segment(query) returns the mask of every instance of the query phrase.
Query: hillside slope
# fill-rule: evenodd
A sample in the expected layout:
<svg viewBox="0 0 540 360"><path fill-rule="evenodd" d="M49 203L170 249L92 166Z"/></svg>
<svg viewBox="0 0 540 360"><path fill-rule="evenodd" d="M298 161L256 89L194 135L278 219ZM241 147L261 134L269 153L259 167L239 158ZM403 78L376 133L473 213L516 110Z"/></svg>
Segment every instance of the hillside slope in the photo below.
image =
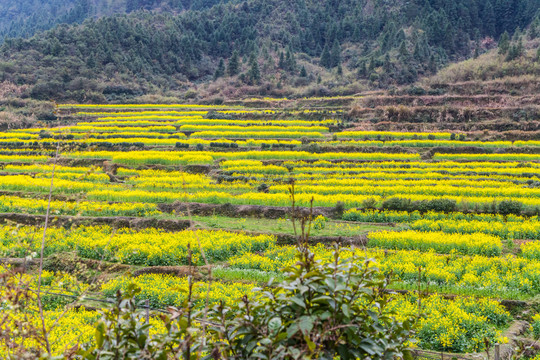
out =
<svg viewBox="0 0 540 360"><path fill-rule="evenodd" d="M74 24L81 23L86 19L128 13L139 10L151 10L169 12L180 12L186 10L199 10L212 7L222 0L100 0L1 0L0 5L0 43L7 37L30 37L39 31L48 30L59 24Z"/></svg>
<svg viewBox="0 0 540 360"><path fill-rule="evenodd" d="M312 1L256 0L212 6L215 1L131 1L122 5L124 10L142 8L164 9L170 6L195 8L212 7L198 11L188 10L176 15L172 12L141 12L89 20L78 26L60 26L29 39L8 39L0 49L0 80L29 86L28 96L44 100L103 101L126 100L140 95L158 93L175 96L192 88L191 97L222 97L266 94L270 96L347 94L374 87L382 88L414 82L418 77L430 74L448 62L462 60L491 49L502 32L530 26L540 4L535 0L488 0L431 1L419 0L404 2L381 0ZM222 90L205 89L203 93L197 92L201 84L211 84L216 80Z"/></svg>
<svg viewBox="0 0 540 360"><path fill-rule="evenodd" d="M522 42L523 48L521 55L511 60L511 50L494 49L476 58L453 64L443 69L433 76L424 79L415 85L382 95L362 97L352 106L351 117L356 124L356 129L369 130L418 131L439 131L466 132L478 139L503 140L523 140L540 138L540 72L540 39L535 39ZM509 46L519 46L520 41Z"/></svg>

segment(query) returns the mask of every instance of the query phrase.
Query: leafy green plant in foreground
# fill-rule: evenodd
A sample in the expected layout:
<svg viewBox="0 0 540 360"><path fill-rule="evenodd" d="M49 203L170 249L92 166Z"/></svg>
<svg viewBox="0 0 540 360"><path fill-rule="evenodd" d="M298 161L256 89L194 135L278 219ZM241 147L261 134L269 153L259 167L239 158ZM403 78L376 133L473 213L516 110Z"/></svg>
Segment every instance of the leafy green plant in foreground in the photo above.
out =
<svg viewBox="0 0 540 360"><path fill-rule="evenodd" d="M119 299L113 309L104 313L103 318L97 325L95 345L80 352L84 359L101 359L105 356L119 356L125 359L137 359L144 355L164 359L169 357L190 359L195 352L207 359L333 359L337 357L344 359L368 358L373 359L390 359L403 357L407 343L413 335L413 317L398 322L387 306L393 296L386 289L389 282L368 260L341 261L338 249L334 252L334 262L322 265L307 248L301 248L297 255L297 265L284 269L287 278L279 284L272 284L252 297L245 296L242 301L232 304L220 303L208 311L207 322L195 320L196 314L191 311L191 296L187 299L184 310L172 310L172 316L162 316L158 328L166 329L166 335L150 335L150 326L145 325L134 316L135 308L130 298L136 294L136 289L131 289Z"/></svg>

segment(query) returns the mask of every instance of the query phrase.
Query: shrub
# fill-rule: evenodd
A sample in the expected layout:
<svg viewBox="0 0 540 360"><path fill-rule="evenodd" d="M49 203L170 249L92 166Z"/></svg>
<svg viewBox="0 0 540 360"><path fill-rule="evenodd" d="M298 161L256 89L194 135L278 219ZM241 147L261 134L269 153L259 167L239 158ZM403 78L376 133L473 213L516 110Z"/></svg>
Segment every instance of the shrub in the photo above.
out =
<svg viewBox="0 0 540 360"><path fill-rule="evenodd" d="M320 148L319 144L315 143L311 143L310 145L309 143L308 150L309 152L316 153L320 152Z"/></svg>
<svg viewBox="0 0 540 360"><path fill-rule="evenodd" d="M298 253L296 266L285 268L286 281L268 289L255 302L245 297L231 307L223 305L216 307L209 315L211 322L220 325L211 327L209 331L214 339L228 339L217 343L215 350L225 358L257 359L336 359L390 359L403 357L407 341L412 333L413 316L396 320L394 311L389 311L390 297L384 291L388 282L377 269L370 265L370 261L358 258L342 260L338 248L333 255L333 262L324 264L314 259L314 254L307 250Z"/></svg>
<svg viewBox="0 0 540 360"><path fill-rule="evenodd" d="M384 200L381 206L383 210L407 211L411 210L411 200L402 198L393 197L388 199Z"/></svg>
<svg viewBox="0 0 540 360"><path fill-rule="evenodd" d="M189 148L189 144L185 143L182 143L178 142L175 144L175 148L182 149L180 148L184 149Z"/></svg>
<svg viewBox="0 0 540 360"><path fill-rule="evenodd" d="M335 204L334 211L338 217L342 217L343 214L345 210L345 205L343 202L339 201Z"/></svg>
<svg viewBox="0 0 540 360"><path fill-rule="evenodd" d="M376 208L377 200L374 198L369 198L362 201L362 208L365 209L374 209Z"/></svg>
<svg viewBox="0 0 540 360"><path fill-rule="evenodd" d="M269 185L268 185L265 183L261 183L258 187L257 189L259 192L268 193L269 189Z"/></svg>
<svg viewBox="0 0 540 360"><path fill-rule="evenodd" d="M447 213L456 211L457 207L457 203L455 200L445 199L436 199L428 201L428 206L429 210L437 212L443 212Z"/></svg>
<svg viewBox="0 0 540 360"><path fill-rule="evenodd" d="M516 214L517 215L521 214L522 208L523 208L523 204L521 202L513 200L502 200L498 205L498 212L502 215Z"/></svg>
<svg viewBox="0 0 540 360"><path fill-rule="evenodd" d="M124 294L120 292L112 309L102 312L102 317L96 324L95 341L82 345L79 355L84 359L102 358L105 353L111 358L135 359L144 358L169 359L188 347L192 358L212 354L211 358L240 359L367 359L383 359L406 358L412 356L406 350L407 343L414 334L413 328L415 315L398 316L387 288L389 281L369 260L356 257L344 259L340 258L340 251L336 247L332 263L320 263L309 250L298 251L296 266L283 269L286 277L282 283L272 284L253 299L247 296L228 305L222 300L208 312L208 326L205 332L196 331L190 320L202 318L202 311L194 310L189 301L185 300L180 309L170 308L171 314L161 315L158 320L152 319L149 325L145 323L134 299L140 296L141 290L133 283L128 285ZM152 322L165 330L163 334L151 334Z"/></svg>

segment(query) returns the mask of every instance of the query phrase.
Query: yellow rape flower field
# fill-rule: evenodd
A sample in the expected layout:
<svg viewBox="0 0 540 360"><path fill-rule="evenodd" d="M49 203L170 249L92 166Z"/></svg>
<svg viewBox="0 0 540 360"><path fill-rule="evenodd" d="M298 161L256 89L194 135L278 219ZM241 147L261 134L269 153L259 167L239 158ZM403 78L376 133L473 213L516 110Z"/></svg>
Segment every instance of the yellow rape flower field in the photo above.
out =
<svg viewBox="0 0 540 360"><path fill-rule="evenodd" d="M540 141L499 139L481 140L448 131L404 132L394 131L356 130L339 109L286 110L215 105L177 104L66 104L56 107L66 123L0 132L0 256L1 310L9 309L8 300L19 283L28 289L27 308L14 309L0 326L13 329L12 340L34 348L44 345L16 330L23 321L36 328L48 326L52 353L60 356L82 342L95 342L95 324L119 294L137 288L135 300L144 316L148 305L148 325L153 335L167 332L159 318L173 307L180 308L189 300L193 309L202 310L225 303L236 304L244 299L259 299L284 278L284 268L295 266L299 234L309 234L307 245L317 261L333 267L335 245L344 263L372 258L369 266L390 279L391 315L399 320L417 316L414 338L407 343L413 349L465 354L489 352L495 344L507 342L518 320L529 322L524 337L540 337L540 315L536 306L540 288ZM37 304L38 286L43 304L43 321ZM0 344L0 356L13 351ZM39 282L41 251L44 258ZM49 213L45 234L45 215Z"/></svg>

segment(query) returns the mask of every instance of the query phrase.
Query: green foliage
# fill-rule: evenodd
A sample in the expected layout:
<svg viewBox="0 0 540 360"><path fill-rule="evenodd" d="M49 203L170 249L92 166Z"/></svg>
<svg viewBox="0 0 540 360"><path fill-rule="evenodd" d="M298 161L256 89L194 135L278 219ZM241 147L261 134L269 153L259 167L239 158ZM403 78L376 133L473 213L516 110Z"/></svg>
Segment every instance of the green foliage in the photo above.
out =
<svg viewBox="0 0 540 360"><path fill-rule="evenodd" d="M498 212L503 215L507 215L511 214L520 215L523 207L523 205L521 202L513 200L502 200L498 205Z"/></svg>
<svg viewBox="0 0 540 360"><path fill-rule="evenodd" d="M404 211L409 211L411 207L411 200L402 198L393 197L383 201L381 208L385 210Z"/></svg>
<svg viewBox="0 0 540 360"><path fill-rule="evenodd" d="M499 54L506 54L508 51L510 47L510 38L508 32L505 31L501 36L500 41L499 39L498 50Z"/></svg>
<svg viewBox="0 0 540 360"><path fill-rule="evenodd" d="M341 260L339 249L335 248L333 261L329 264L321 264L307 248L301 247L296 265L285 269L285 281L274 285L271 279L267 289L254 299L245 298L229 306L222 301L206 314L209 322L205 332L201 333L200 324L196 328L191 322L203 317L203 312L193 311L191 286L181 309L170 308L170 315L161 315L158 321L144 322L144 314L134 300L141 291L134 284L128 285L124 294L119 293L112 309L103 311L101 320L96 324L95 339L93 343L83 345L77 354L83 359L133 359L150 358L155 359L186 358L207 354L214 358L243 359L332 359L338 357L345 359L361 358L380 359L389 359L405 356L405 346L413 335L414 317L407 317L402 321L397 321L390 305L392 294L386 289L390 281L367 260L358 258ZM150 334L151 327L159 325L155 335Z"/></svg>
<svg viewBox="0 0 540 360"><path fill-rule="evenodd" d="M229 76L233 76L237 75L240 71L240 62L239 55L237 51L235 51L229 61L227 69L227 73Z"/></svg>
<svg viewBox="0 0 540 360"><path fill-rule="evenodd" d="M522 56L524 51L524 48L523 43L521 38L520 38L517 43L513 44L512 45L509 49L505 60L507 61L511 61L516 59Z"/></svg>
<svg viewBox="0 0 540 360"><path fill-rule="evenodd" d="M261 81L274 78L278 69L297 75L299 69L295 58L302 56L303 61L314 63L319 57L321 67L349 69L358 74L359 79L370 80L373 85L384 87L415 82L419 75L431 73L450 60L472 56L475 50L470 40L489 36L506 38L518 28L525 28L531 23L538 7L533 0L516 0L510 8L505 3L482 0L475 2L463 0L422 3L406 2L389 7L378 0L373 5L380 9L367 17L354 1L287 2L282 0L255 0L239 5L236 1L130 0L125 3L115 0L106 2L53 0L38 2L7 0L7 6L0 3L0 39L14 28L15 34L30 35L36 31L48 28L59 22L78 23L89 17L126 12L130 15L105 16L76 26L61 25L30 39L8 38L0 49L0 63L9 63L8 71L1 71L2 79L31 86L27 94L36 99L86 101L122 101L145 94L149 89L176 90L187 81L202 81L213 78L217 79L226 73L230 76L243 75L243 80L249 83L259 83L256 65L250 63L246 73L242 73L241 60L263 48L264 72L259 69ZM505 54L514 48L510 58L519 57L522 50L516 38L514 47L506 49L503 40L500 47ZM292 77L280 77L279 86L294 84L299 80ZM156 12L130 12L138 9L156 10ZM272 59L278 56L279 68L274 67ZM52 16L52 9L56 9L58 16ZM352 80L340 77L341 83ZM23 25L18 21L27 17ZM400 13L408 16L395 16Z"/></svg>
<svg viewBox="0 0 540 360"><path fill-rule="evenodd" d="M222 59L220 59L220 61L216 70L214 74L214 80L224 76L225 74L225 67L224 60Z"/></svg>
<svg viewBox="0 0 540 360"><path fill-rule="evenodd" d="M393 197L384 200L381 205L381 210L406 211L410 212L415 211L426 212L430 211L443 212L447 213L449 212L453 212L457 210L457 203L455 200L440 198L442 199L436 199L425 201L416 201L412 202L410 199L404 198Z"/></svg>
<svg viewBox="0 0 540 360"><path fill-rule="evenodd" d="M390 359L403 356L405 343L412 335L413 317L402 322L396 321L388 307L391 296L385 291L388 281L367 261L360 259L342 261L337 250L334 253L334 262L324 265L314 259L314 254L304 249L297 256L297 266L287 268L285 281L263 292L263 296L254 301L244 297L243 301L230 307L222 304L214 308L209 315L212 322L221 326L211 326L209 331L216 341L214 352L226 358L243 359L332 359L336 358L347 359Z"/></svg>
<svg viewBox="0 0 540 360"><path fill-rule="evenodd" d="M258 63L256 59L254 59L251 61L249 73L249 78L252 83L257 84L260 82L261 78L261 74Z"/></svg>

